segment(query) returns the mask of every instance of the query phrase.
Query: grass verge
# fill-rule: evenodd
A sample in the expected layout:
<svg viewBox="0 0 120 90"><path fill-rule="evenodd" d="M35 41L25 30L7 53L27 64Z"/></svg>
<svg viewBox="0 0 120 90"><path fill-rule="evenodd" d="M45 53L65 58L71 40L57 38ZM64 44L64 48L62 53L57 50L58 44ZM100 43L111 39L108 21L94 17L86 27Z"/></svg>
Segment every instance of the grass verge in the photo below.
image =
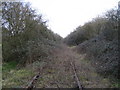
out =
<svg viewBox="0 0 120 90"><path fill-rule="evenodd" d="M32 76L33 78L34 74L32 70L27 68L16 69L17 63L18 62L10 62L8 63L4 63L2 69L3 74L2 79L2 87L5 88L18 88L25 87L28 83Z"/></svg>

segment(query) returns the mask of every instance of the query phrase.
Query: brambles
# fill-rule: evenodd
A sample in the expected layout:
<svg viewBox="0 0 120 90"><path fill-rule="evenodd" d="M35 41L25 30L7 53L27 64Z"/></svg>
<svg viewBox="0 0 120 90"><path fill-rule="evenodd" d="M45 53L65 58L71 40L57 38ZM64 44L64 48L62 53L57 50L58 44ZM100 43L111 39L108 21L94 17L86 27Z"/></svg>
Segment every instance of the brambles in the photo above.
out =
<svg viewBox="0 0 120 90"><path fill-rule="evenodd" d="M117 79L118 77L118 60L119 62L118 55L118 24L117 9L113 9L109 11L102 17L98 17L89 22L84 24L84 25L79 27L73 32L66 37L64 41L67 44L71 46L73 45L77 45L75 49L73 50L75 50L79 53L83 54L87 54L86 58L90 60L91 60L92 64L96 67L96 71L105 76L106 77L112 78L112 77Z"/></svg>

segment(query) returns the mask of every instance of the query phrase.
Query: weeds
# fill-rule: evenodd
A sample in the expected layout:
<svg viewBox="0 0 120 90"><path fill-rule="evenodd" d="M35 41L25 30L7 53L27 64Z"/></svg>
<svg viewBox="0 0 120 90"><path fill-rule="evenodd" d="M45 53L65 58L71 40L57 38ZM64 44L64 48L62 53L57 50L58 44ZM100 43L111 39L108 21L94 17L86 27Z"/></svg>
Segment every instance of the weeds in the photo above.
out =
<svg viewBox="0 0 120 90"><path fill-rule="evenodd" d="M41 78L39 78L36 84L36 87L39 88L57 88L58 86L61 88L74 88L75 86L75 81L74 76L71 65L70 66L70 61L74 61L76 66L78 76L81 81L80 81L85 88L95 88L101 87L99 88L108 87L110 86L109 80L106 79L97 74L95 70L91 64L90 61L84 58L86 56L84 55L80 55L75 52L72 51L71 48L68 48L65 46L59 49L55 49L55 51L53 55L46 58L41 61L37 61L32 64L20 69L19 70L15 69L16 65L12 63L12 65L15 67L11 67L11 64L7 64L3 65L3 87L9 87L7 88L14 87L25 87L36 74L36 73L40 72L40 74ZM43 69L40 71L39 67ZM7 69L10 67L12 69ZM115 85L112 87L116 86L118 85Z"/></svg>
<svg viewBox="0 0 120 90"><path fill-rule="evenodd" d="M17 62L16 61L12 61L10 62L4 63L2 66L3 73L5 71L10 71L11 69L15 69L17 65Z"/></svg>

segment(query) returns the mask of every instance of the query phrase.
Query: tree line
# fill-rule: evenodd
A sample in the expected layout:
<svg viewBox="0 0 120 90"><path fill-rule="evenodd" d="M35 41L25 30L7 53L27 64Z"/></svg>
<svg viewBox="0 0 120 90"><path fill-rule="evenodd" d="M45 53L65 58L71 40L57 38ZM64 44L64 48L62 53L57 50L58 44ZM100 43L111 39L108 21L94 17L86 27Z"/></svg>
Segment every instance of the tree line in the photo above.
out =
<svg viewBox="0 0 120 90"><path fill-rule="evenodd" d="M27 63L31 63L34 61L39 59L40 58L47 57L51 51L51 48L56 46L58 42L59 43L60 43L62 38L58 35L49 30L46 24L47 23L46 21L42 19L42 14L38 15L34 9L30 6L30 3L16 2L2 2L2 48L3 58L3 62L15 61L23 64Z"/></svg>
<svg viewBox="0 0 120 90"><path fill-rule="evenodd" d="M118 24L119 26L118 21L118 17L117 10L118 12L117 8L113 8L115 9L112 9L106 12L103 16L99 16L93 19L93 20L86 23L82 26L79 26L71 33L64 39L64 42L69 45L78 45L83 42L97 36L102 33L106 34L107 37L108 35L107 39L112 39L114 37L112 32L114 32L118 31Z"/></svg>

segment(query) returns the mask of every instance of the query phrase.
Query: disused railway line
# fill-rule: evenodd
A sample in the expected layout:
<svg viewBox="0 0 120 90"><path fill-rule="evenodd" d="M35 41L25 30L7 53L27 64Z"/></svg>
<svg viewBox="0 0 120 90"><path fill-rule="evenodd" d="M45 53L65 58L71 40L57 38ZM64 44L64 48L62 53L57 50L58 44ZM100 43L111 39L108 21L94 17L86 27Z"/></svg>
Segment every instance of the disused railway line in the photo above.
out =
<svg viewBox="0 0 120 90"><path fill-rule="evenodd" d="M80 89L78 90L83 90L83 87L81 83L79 78L78 77L76 68L75 63L71 61L70 63L71 65L74 76L77 86L78 87L74 87ZM32 80L31 80L26 88L28 90L33 90L35 87L36 89L35 85L37 81L40 77L42 77L40 73L40 70L39 73L32 78ZM59 87L58 86L58 88L59 88Z"/></svg>
<svg viewBox="0 0 120 90"><path fill-rule="evenodd" d="M74 74L77 85L79 89L79 90L83 90L83 87L78 77L75 65L75 63L71 62L71 64Z"/></svg>

